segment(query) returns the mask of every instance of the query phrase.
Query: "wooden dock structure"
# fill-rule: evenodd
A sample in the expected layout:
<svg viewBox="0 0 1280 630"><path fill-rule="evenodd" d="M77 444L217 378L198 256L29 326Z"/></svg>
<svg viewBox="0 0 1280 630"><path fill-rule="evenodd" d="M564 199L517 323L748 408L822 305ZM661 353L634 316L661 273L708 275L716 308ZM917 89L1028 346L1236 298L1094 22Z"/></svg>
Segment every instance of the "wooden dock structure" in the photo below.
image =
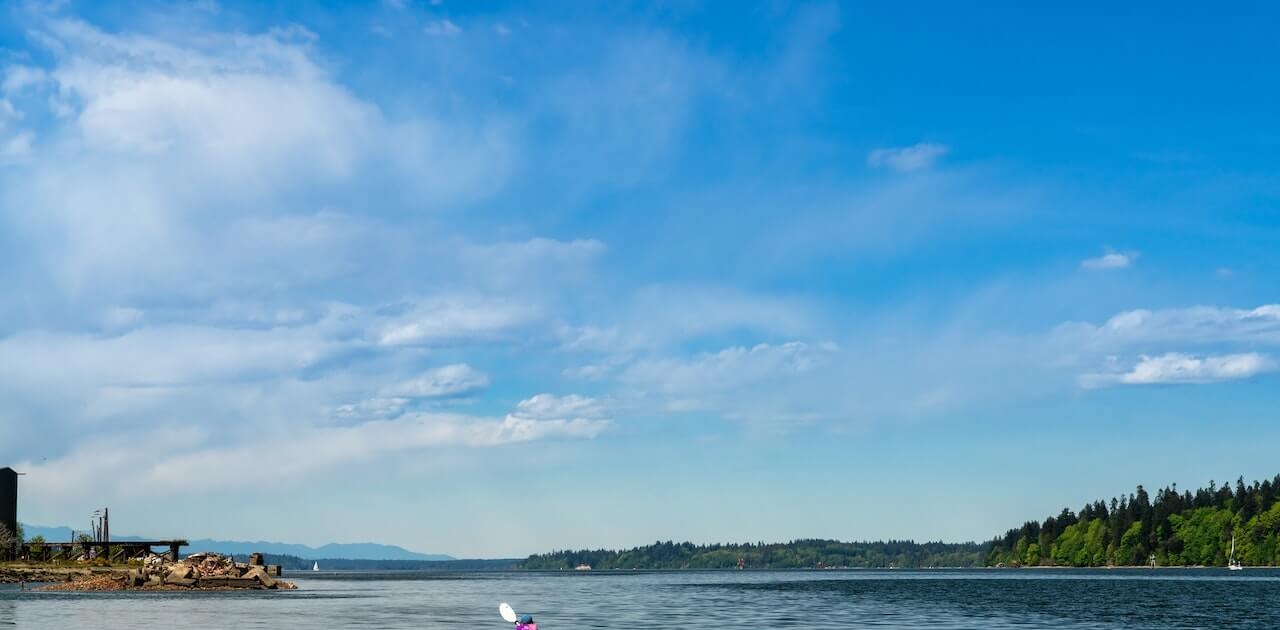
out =
<svg viewBox="0 0 1280 630"><path fill-rule="evenodd" d="M104 558L111 562L121 562L139 558L144 558L154 553L154 548L164 548L171 561L178 561L180 548L189 545L187 540L153 540L147 541L117 540L115 541L87 541L28 543L22 544L19 550L19 556L30 561L50 562L55 561L73 561L80 557L93 558Z"/></svg>

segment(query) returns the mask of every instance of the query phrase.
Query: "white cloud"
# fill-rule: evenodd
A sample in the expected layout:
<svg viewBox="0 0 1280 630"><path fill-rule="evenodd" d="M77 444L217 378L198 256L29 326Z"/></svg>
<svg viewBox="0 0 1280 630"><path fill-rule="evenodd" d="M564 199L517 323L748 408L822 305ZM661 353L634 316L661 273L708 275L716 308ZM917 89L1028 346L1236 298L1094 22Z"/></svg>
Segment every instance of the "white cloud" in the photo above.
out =
<svg viewBox="0 0 1280 630"><path fill-rule="evenodd" d="M532 323L539 317L539 309L528 303L494 299L457 297L436 297L418 301L409 312L383 325L378 337L378 343L384 346L430 345L443 343L452 344L496 340L506 338L515 331Z"/></svg>
<svg viewBox="0 0 1280 630"><path fill-rule="evenodd" d="M664 359L643 361L629 367L623 377L627 382L655 384L657 389L674 392L695 392L699 390L718 390L766 381L785 375L805 372L818 365L823 356L839 350L834 344L826 343L815 345L799 342L788 342L775 345L763 343L749 348L741 346L730 347L717 352L701 354L689 359Z"/></svg>
<svg viewBox="0 0 1280 630"><path fill-rule="evenodd" d="M143 327L116 336L27 331L0 340L0 381L35 385L151 387L180 386L204 383L237 381L252 377L294 374L355 346L360 342L340 338L345 325L340 318L327 318L316 323L279 329L240 329L178 324Z"/></svg>
<svg viewBox="0 0 1280 630"><path fill-rule="evenodd" d="M49 79L47 73L39 68L14 64L7 67L4 72L4 80L0 82L0 91L9 94L18 93L30 87L42 85Z"/></svg>
<svg viewBox="0 0 1280 630"><path fill-rule="evenodd" d="M478 371L466 364L452 364L428 370L413 379L402 382L385 390L383 395L416 398L434 398L463 395L483 389L489 385L488 375Z"/></svg>
<svg viewBox="0 0 1280 630"><path fill-rule="evenodd" d="M702 337L745 332L766 336L797 337L814 335L822 326L816 308L805 300L757 294L720 286L704 285L653 285L638 290L621 311L615 324L605 325L562 326L558 332L562 350L573 352L592 352L623 356L656 349Z"/></svg>
<svg viewBox="0 0 1280 630"><path fill-rule="evenodd" d="M561 373L568 378L580 380L595 381L600 380L606 377L615 370L616 366L605 364L590 364L586 365L565 368Z"/></svg>
<svg viewBox="0 0 1280 630"><path fill-rule="evenodd" d="M364 400L358 403L340 405L334 408L333 413L335 417L345 420L364 420L394 418L403 414L406 406L409 402L409 398L397 397L378 397Z"/></svg>
<svg viewBox="0 0 1280 630"><path fill-rule="evenodd" d="M379 123L377 110L328 80L321 68L310 59L306 47L313 35L296 29L255 36L239 35L212 39L226 48L197 49L147 37L110 35L80 21L51 22L49 32L67 47L61 63L50 74L60 90L83 102L76 123L89 147L110 152L141 155L178 154L197 160L221 173L246 174L287 165L292 169L309 166L321 174L338 177L350 173L355 160L369 149L362 134L375 131Z"/></svg>
<svg viewBox="0 0 1280 630"><path fill-rule="evenodd" d="M0 140L0 165L25 162L30 160L35 137L33 132L25 131L16 134L6 139Z"/></svg>
<svg viewBox="0 0 1280 630"><path fill-rule="evenodd" d="M509 27L502 23L498 23L494 25L494 32L501 36L504 37L511 35L512 31Z"/></svg>
<svg viewBox="0 0 1280 630"><path fill-rule="evenodd" d="M817 420L816 400L797 393L813 380L809 377L826 366L828 358L839 350L833 343L810 344L801 342L788 342L780 344L758 344L752 347L736 346L687 358L641 359L626 367L618 378L634 395L657 403L666 412L709 412L751 423L780 425Z"/></svg>
<svg viewBox="0 0 1280 630"><path fill-rule="evenodd" d="M1268 356L1254 351L1260 346L1280 346L1280 305L1267 304L1250 309L1203 306L1155 310L1140 309L1120 312L1101 324L1069 322L1056 327L1049 336L1048 346L1059 355L1058 365L1080 369L1079 383L1084 387L1165 382L1211 382L1243 377L1269 370L1273 362ZM1120 357L1131 357L1136 355L1144 357L1132 367L1122 364Z"/></svg>
<svg viewBox="0 0 1280 630"><path fill-rule="evenodd" d="M64 456L45 462L20 462L20 467L29 474L26 487L33 493L48 494L47 499L69 499L82 496L164 496L237 488L261 488L263 479L251 471L265 471L274 484L304 480L308 474L346 464L355 464L433 448L484 448L549 439L594 439L606 428L607 422L583 419L540 420L513 416L497 419L451 414L410 414L393 419L377 420L341 427L295 427L273 431L265 427L254 440L231 446L216 446L217 441L206 442L203 434L191 430L159 431L157 436L123 435L102 442L82 444ZM242 475L192 475L190 471L241 470ZM139 458L137 453L156 453L154 457Z"/></svg>
<svg viewBox="0 0 1280 630"><path fill-rule="evenodd" d="M924 142L907 147L887 148L875 149L868 154L867 162L869 166L877 168L886 167L899 172L910 172L929 168L935 163L937 159L947 154L951 150L947 145Z"/></svg>
<svg viewBox="0 0 1280 630"><path fill-rule="evenodd" d="M1248 378L1277 369L1277 364L1271 357L1257 353L1247 353L1211 356L1197 356L1172 352L1157 356L1143 356L1130 370L1121 372L1083 374L1079 380L1081 386L1088 388L1104 387L1117 384L1130 385L1163 384L1203 384Z"/></svg>
<svg viewBox="0 0 1280 630"><path fill-rule="evenodd" d="M699 101L704 97L730 90L725 84L725 70L702 50L669 35L628 29L626 33L606 33L589 29L581 34L592 54L550 80L537 82L539 100L531 106L563 129L541 149L555 156L554 168L540 168L537 173L568 195L596 194L590 191L628 189L654 175L664 177L671 166L670 157L681 145Z"/></svg>
<svg viewBox="0 0 1280 630"><path fill-rule="evenodd" d="M0 129L4 129L7 120L21 120L23 117L22 113L18 111L8 99L0 98Z"/></svg>
<svg viewBox="0 0 1280 630"><path fill-rule="evenodd" d="M424 32L428 35L434 37L450 37L455 36L461 33L462 29L450 20L446 19L429 22L424 28Z"/></svg>
<svg viewBox="0 0 1280 630"><path fill-rule="evenodd" d="M604 406L599 400L574 394L563 396L557 396L547 393L541 393L518 403L516 411L512 414L514 417L538 420L573 418L601 418L605 416Z"/></svg>
<svg viewBox="0 0 1280 630"><path fill-rule="evenodd" d="M566 241L537 237L527 240L490 243L463 244L455 250L459 264L500 287L510 288L545 283L547 277L554 277L556 282L564 284L589 278L593 264L608 250L603 242L593 239L578 239Z"/></svg>
<svg viewBox="0 0 1280 630"><path fill-rule="evenodd" d="M44 90L54 117L49 133L0 136L0 161L30 163L21 176L0 183L0 221L21 233L42 239L38 261L69 294L86 286L206 287L208 277L260 282L264 274L234 270L244 260L280 262L299 270L331 271L356 255L350 249L331 246L361 221L335 221L343 214L316 210L315 197L364 199L359 190L368 180L412 198L415 209L430 209L488 195L503 183L512 152L508 124L496 115L440 115L426 106L394 119L335 80L315 53L315 35L297 27L254 34L207 32L195 37L110 33L76 20L53 20L34 27L48 47L48 68L9 67L4 78L8 89ZM312 244L306 256L272 258L282 236L290 242L315 235L303 223L335 227L327 248ZM248 229L265 238L240 241L233 232Z"/></svg>
<svg viewBox="0 0 1280 630"><path fill-rule="evenodd" d="M115 331L129 328L141 322L145 314L142 310L130 307L118 306L119 305L108 308L102 317L102 323L104 328Z"/></svg>
<svg viewBox="0 0 1280 630"><path fill-rule="evenodd" d="M1141 255L1137 251L1123 252L1109 251L1098 257L1086 259L1080 263L1081 268L1089 270L1099 270L1118 269L1130 267L1137 259Z"/></svg>
<svg viewBox="0 0 1280 630"><path fill-rule="evenodd" d="M1252 309L1243 309L1207 306L1154 310L1138 309L1119 313L1100 325L1084 322L1070 322L1058 326L1053 333L1054 340L1066 349L1080 348L1109 353L1126 347L1175 343L1186 344L1260 343L1280 345L1280 304L1265 304Z"/></svg>

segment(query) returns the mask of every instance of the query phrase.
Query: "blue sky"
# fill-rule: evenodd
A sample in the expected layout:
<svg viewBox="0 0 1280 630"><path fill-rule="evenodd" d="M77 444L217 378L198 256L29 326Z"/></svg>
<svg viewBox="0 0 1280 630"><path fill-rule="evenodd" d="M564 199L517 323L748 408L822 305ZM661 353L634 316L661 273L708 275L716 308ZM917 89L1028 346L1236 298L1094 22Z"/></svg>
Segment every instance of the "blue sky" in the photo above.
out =
<svg viewBox="0 0 1280 630"><path fill-rule="evenodd" d="M1011 526L1134 487L1274 476L1280 345L1277 48L1264 29L1278 17L1265 4L1222 9L1193 4L954 7L827 3L506 4L401 0L363 4L190 2L6 3L0 27L0 461L23 471L22 520L80 526L94 509L109 504L117 532L313 543L372 540L458 556L515 556L569 546L626 546L668 539L708 542L831 538L985 539Z"/></svg>

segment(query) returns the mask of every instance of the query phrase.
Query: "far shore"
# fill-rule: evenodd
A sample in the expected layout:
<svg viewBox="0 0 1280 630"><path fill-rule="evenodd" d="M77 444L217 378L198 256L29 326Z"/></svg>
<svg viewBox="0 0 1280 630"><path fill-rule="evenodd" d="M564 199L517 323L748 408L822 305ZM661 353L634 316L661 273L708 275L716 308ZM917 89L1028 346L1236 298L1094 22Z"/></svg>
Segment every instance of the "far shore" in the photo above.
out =
<svg viewBox="0 0 1280 630"><path fill-rule="evenodd" d="M1118 565L1091 567L1079 567L1056 565L1033 565L1035 566L1012 567L984 567L984 568L1005 570L1006 569L1016 570L1023 569L1068 569L1091 570L1122 569L1120 570L1141 569L1149 570L1156 569L1218 569L1227 570L1226 566L1192 565L1174 565L1153 567L1149 565ZM1258 566L1260 567L1242 567L1246 569L1268 569L1276 567Z"/></svg>

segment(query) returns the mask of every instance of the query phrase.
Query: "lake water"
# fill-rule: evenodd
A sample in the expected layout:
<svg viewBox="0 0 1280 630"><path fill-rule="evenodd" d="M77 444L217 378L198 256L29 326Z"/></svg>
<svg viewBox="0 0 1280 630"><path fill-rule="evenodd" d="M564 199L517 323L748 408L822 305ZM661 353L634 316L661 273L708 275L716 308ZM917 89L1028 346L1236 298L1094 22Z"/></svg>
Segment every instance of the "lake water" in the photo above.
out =
<svg viewBox="0 0 1280 630"><path fill-rule="evenodd" d="M520 613L532 613L543 630L591 628L644 629L778 628L1093 629L1280 629L1280 570L1139 570L1094 571L1027 570L658 572L393 574L326 574L287 576L298 583L299 591L226 593L35 593L0 584L0 628L46 629L91 628L130 630L143 628L250 629L336 629L340 628L510 630L497 614L497 603L508 600Z"/></svg>

